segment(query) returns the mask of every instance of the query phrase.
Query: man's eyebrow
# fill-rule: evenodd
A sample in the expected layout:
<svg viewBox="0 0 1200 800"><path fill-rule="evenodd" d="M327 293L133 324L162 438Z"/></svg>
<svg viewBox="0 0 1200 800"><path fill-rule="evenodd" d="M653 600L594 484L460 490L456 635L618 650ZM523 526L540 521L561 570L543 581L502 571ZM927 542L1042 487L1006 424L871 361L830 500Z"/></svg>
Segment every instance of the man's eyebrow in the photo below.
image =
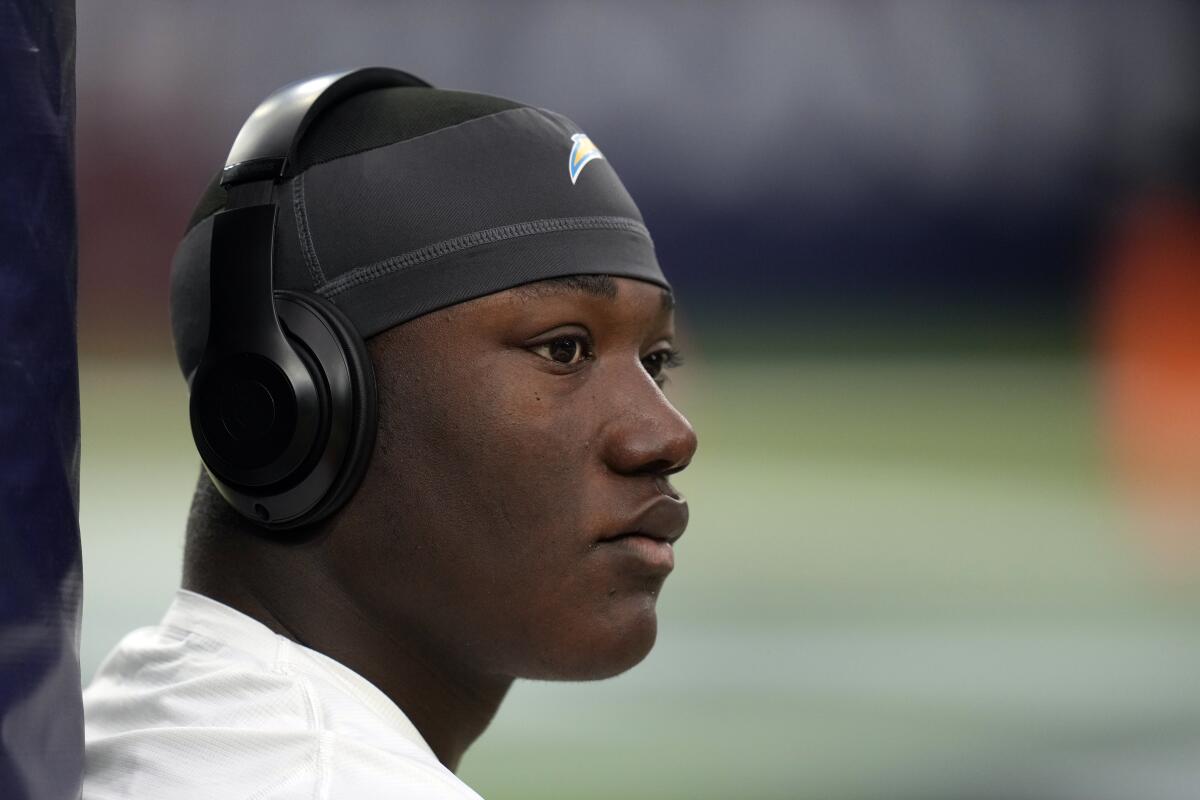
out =
<svg viewBox="0 0 1200 800"><path fill-rule="evenodd" d="M604 274L597 275L573 275L547 279L516 287L516 292L524 297L531 298L543 297L556 294L577 292L608 299L615 299L618 293L617 284L611 276Z"/></svg>
<svg viewBox="0 0 1200 800"><path fill-rule="evenodd" d="M577 292L608 299L616 299L618 292L617 284L612 276L604 274L594 275L575 275L546 279L516 287L514 291L526 298L535 298L564 293ZM661 310L667 312L675 309L675 299L671 289L663 289L660 296Z"/></svg>

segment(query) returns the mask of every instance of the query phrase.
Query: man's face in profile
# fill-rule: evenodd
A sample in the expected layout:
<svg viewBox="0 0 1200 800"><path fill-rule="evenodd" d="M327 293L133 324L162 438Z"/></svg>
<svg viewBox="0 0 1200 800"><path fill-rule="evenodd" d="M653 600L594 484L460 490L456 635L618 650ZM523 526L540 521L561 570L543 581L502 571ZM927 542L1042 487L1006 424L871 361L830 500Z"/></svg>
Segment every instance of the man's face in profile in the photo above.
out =
<svg viewBox="0 0 1200 800"><path fill-rule="evenodd" d="M662 393L663 369L673 354L674 323L671 296L658 286L631 279L594 276L533 284L453 306L389 330L369 342L379 385L380 417L376 449L364 484L336 523L327 563L345 594L381 635L418 633L432 660L495 676L559 679L601 678L621 672L645 657L656 637L656 597L673 565L671 542L684 531L688 510L666 477L688 465L696 446L695 433Z"/></svg>

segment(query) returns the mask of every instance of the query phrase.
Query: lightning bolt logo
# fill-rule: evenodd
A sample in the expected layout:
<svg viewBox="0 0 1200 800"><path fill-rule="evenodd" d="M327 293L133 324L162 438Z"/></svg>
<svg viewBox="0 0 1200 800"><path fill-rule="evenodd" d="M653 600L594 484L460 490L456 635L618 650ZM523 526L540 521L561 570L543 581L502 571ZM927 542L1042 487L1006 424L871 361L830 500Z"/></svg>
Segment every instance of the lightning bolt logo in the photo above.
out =
<svg viewBox="0 0 1200 800"><path fill-rule="evenodd" d="M593 160L605 158L601 152L587 135L582 133L577 133L571 136L573 144L569 157L569 174L572 184L576 183L580 174L585 166Z"/></svg>

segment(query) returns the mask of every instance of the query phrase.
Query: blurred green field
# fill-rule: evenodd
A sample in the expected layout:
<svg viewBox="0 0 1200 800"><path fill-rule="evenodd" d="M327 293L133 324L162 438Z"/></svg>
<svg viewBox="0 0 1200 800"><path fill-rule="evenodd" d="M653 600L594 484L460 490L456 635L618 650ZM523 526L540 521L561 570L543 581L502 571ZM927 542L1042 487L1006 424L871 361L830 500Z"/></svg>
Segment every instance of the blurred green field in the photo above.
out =
<svg viewBox="0 0 1200 800"><path fill-rule="evenodd" d="M691 499L693 516L660 605L660 644L644 664L618 679L594 684L519 684L482 740L467 755L461 775L488 800L591 798L1175 797L1152 789L1200 776L1193 754L1199 741L1200 597L1195 588L1161 583L1143 545L1125 527L1117 493L1106 473L1094 374L1079 357L899 357L695 360L674 377L673 393L701 433L700 454L678 483ZM82 377L83 443L81 515L86 568L82 655L85 679L123 632L157 620L177 583L185 514L198 467L187 433L185 389L172 364L84 358ZM1122 793L1130 775L1138 776L1136 795Z"/></svg>

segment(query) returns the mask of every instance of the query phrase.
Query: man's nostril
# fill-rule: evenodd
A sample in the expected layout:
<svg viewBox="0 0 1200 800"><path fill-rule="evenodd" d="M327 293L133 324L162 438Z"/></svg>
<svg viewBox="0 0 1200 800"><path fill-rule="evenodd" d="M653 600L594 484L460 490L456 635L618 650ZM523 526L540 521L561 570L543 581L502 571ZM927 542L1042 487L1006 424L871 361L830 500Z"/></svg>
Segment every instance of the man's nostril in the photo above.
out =
<svg viewBox="0 0 1200 800"><path fill-rule="evenodd" d="M644 463L636 470L636 474L647 475L658 477L664 477L671 474L676 471L676 464L672 461L665 458L661 458Z"/></svg>
<svg viewBox="0 0 1200 800"><path fill-rule="evenodd" d="M690 458L689 460L676 464L665 470L661 473L664 477L673 475L683 471L690 465Z"/></svg>

